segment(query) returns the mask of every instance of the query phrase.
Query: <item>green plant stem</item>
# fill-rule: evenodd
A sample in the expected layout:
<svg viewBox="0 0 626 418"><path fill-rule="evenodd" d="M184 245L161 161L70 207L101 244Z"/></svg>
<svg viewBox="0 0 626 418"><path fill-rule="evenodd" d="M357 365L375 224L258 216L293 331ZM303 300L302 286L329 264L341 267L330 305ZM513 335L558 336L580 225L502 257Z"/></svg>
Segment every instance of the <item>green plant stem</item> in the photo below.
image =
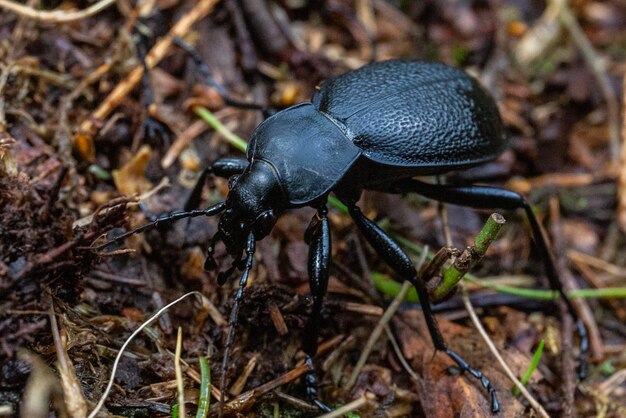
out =
<svg viewBox="0 0 626 418"><path fill-rule="evenodd" d="M491 289L501 293L511 294L531 299L548 300L554 300L560 298L557 291L548 290L521 288L497 284L490 281L483 281L470 273L467 273L464 278L468 282L473 283L482 287ZM568 297L573 298L626 298L626 287L609 287L611 288L593 289L578 289L567 292ZM410 252L418 256L423 252L422 248L402 236L394 235L393 238ZM431 260L433 255L428 253L427 260ZM393 297L398 292L387 294ZM409 292L407 297L411 297L414 292ZM414 302L418 302L417 297L415 297ZM385 283L384 287L391 287ZM401 286L397 284L398 290Z"/></svg>
<svg viewBox="0 0 626 418"><path fill-rule="evenodd" d="M483 281L474 277L470 279L467 274L464 279L481 287L491 289L500 293L504 293L537 300L554 300L559 298L558 292L549 290L532 289L515 287L496 284L490 281ZM567 292L568 297L573 298L626 298L626 287L610 287L599 289L578 289ZM402 286L385 274L377 272L372 272L372 278L377 289L387 296L395 297ZM405 299L408 302L419 303L419 300L414 289L410 289Z"/></svg>
<svg viewBox="0 0 626 418"><path fill-rule="evenodd" d="M194 113L202 119L214 129L218 133L223 136L226 141L239 150L245 153L248 145L246 141L225 127L219 119L209 110L203 107L195 106L193 109Z"/></svg>
<svg viewBox="0 0 626 418"><path fill-rule="evenodd" d="M520 383L525 386L528 382L533 373L537 367L541 358L543 350L544 344L544 340L542 339L539 344L537 349L534 354L530 364L526 371L520 380ZM520 391L517 386L513 386L512 390L512 394L516 397L520 395Z"/></svg>

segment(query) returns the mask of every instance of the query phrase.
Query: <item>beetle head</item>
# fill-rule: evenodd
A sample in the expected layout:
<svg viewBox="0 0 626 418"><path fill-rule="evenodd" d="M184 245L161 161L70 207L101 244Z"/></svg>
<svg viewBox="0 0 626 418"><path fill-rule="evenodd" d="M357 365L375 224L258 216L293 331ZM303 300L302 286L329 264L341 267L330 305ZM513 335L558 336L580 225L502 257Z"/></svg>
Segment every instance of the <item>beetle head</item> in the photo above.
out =
<svg viewBox="0 0 626 418"><path fill-rule="evenodd" d="M219 234L229 254L234 257L240 257L245 246L248 234L252 232L258 241L270 233L279 216L285 208L287 202L274 169L267 162L255 159L244 173L237 177L232 179L229 185L230 189L226 202L226 209L219 221Z"/></svg>

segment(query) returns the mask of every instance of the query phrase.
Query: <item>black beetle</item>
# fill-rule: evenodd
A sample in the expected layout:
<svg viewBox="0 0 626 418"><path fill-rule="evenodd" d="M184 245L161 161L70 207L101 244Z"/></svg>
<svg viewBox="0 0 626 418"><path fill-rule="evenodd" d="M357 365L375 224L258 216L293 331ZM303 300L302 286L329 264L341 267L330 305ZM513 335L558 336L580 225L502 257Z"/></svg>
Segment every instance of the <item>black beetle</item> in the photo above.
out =
<svg viewBox="0 0 626 418"><path fill-rule="evenodd" d="M445 345L430 307L427 291L409 258L397 244L373 222L365 217L356 204L363 190L378 190L390 193L414 192L439 201L478 208L523 209L528 217L535 242L543 259L551 287L560 293L576 323L581 342L579 374L583 377L586 373L585 358L588 344L585 329L563 289L542 229L525 199L517 193L492 187L478 186L459 187L434 185L415 180L414 176L441 174L474 166L496 158L508 145L496 104L489 94L471 77L464 72L444 64L418 61L392 60L371 64L328 80L322 84L310 103L303 103L278 112L261 123L253 133L245 158L224 158L216 161L204 171L192 195L197 197L208 173L231 179L227 200L207 209L172 213L114 239L115 241L158 224L183 218L223 213L219 221L219 229L211 243L205 265L207 269L216 267L212 255L216 242L221 240L234 260L232 267L218 276L221 284L239 267L243 272L231 315L227 349L232 339L232 330L252 262L256 241L267 236L284 210L306 206L316 207L317 213L305 234L310 250L308 266L313 309L306 327L303 347L313 371L312 356L316 353L322 303L327 288L331 249L331 240L326 206L331 191L347 206L350 215L369 243L402 280L408 280L416 287L434 346L455 361L462 370L477 378L490 394L492 412L500 410L494 389L487 378ZM317 399L315 373L311 372L306 379L308 396L323 410L329 409Z"/></svg>

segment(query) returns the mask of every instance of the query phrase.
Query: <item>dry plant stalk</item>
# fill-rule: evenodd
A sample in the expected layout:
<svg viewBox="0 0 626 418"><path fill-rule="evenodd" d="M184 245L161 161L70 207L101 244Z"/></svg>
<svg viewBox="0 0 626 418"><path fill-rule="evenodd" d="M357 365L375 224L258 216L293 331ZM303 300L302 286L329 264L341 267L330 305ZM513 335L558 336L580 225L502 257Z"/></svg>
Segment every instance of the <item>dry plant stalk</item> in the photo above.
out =
<svg viewBox="0 0 626 418"><path fill-rule="evenodd" d="M40 21L43 21L51 23L67 23L83 19L96 14L114 4L117 0L102 0L82 10L76 11L56 10L46 11L36 10L30 7L8 0L0 0L0 8L3 8L13 12L21 16Z"/></svg>
<svg viewBox="0 0 626 418"><path fill-rule="evenodd" d="M626 232L626 75L624 75L623 82L623 102L622 109L621 146L619 170L618 185L618 222L623 232Z"/></svg>

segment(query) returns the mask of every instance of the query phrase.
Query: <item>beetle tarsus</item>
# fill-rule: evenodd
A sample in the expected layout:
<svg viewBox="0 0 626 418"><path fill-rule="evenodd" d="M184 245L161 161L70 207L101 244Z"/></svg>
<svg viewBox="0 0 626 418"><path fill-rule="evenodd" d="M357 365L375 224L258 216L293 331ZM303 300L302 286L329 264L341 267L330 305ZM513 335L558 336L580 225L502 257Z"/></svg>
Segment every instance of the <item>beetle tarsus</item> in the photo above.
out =
<svg viewBox="0 0 626 418"><path fill-rule="evenodd" d="M318 385L316 373L316 369L313 362L313 358L309 355L307 355L305 363L310 366L310 371L305 375L306 391L308 399L314 404L322 411L326 413L333 411L331 408L319 400L317 392L317 385Z"/></svg>
<svg viewBox="0 0 626 418"><path fill-rule="evenodd" d="M463 372L467 372L480 381L481 385L487 390L491 397L491 409L494 414L500 410L500 405L497 399L495 390L488 379L484 375L481 371L474 368L469 365L462 357L452 350L448 348L444 349L444 353L454 361L459 367Z"/></svg>

